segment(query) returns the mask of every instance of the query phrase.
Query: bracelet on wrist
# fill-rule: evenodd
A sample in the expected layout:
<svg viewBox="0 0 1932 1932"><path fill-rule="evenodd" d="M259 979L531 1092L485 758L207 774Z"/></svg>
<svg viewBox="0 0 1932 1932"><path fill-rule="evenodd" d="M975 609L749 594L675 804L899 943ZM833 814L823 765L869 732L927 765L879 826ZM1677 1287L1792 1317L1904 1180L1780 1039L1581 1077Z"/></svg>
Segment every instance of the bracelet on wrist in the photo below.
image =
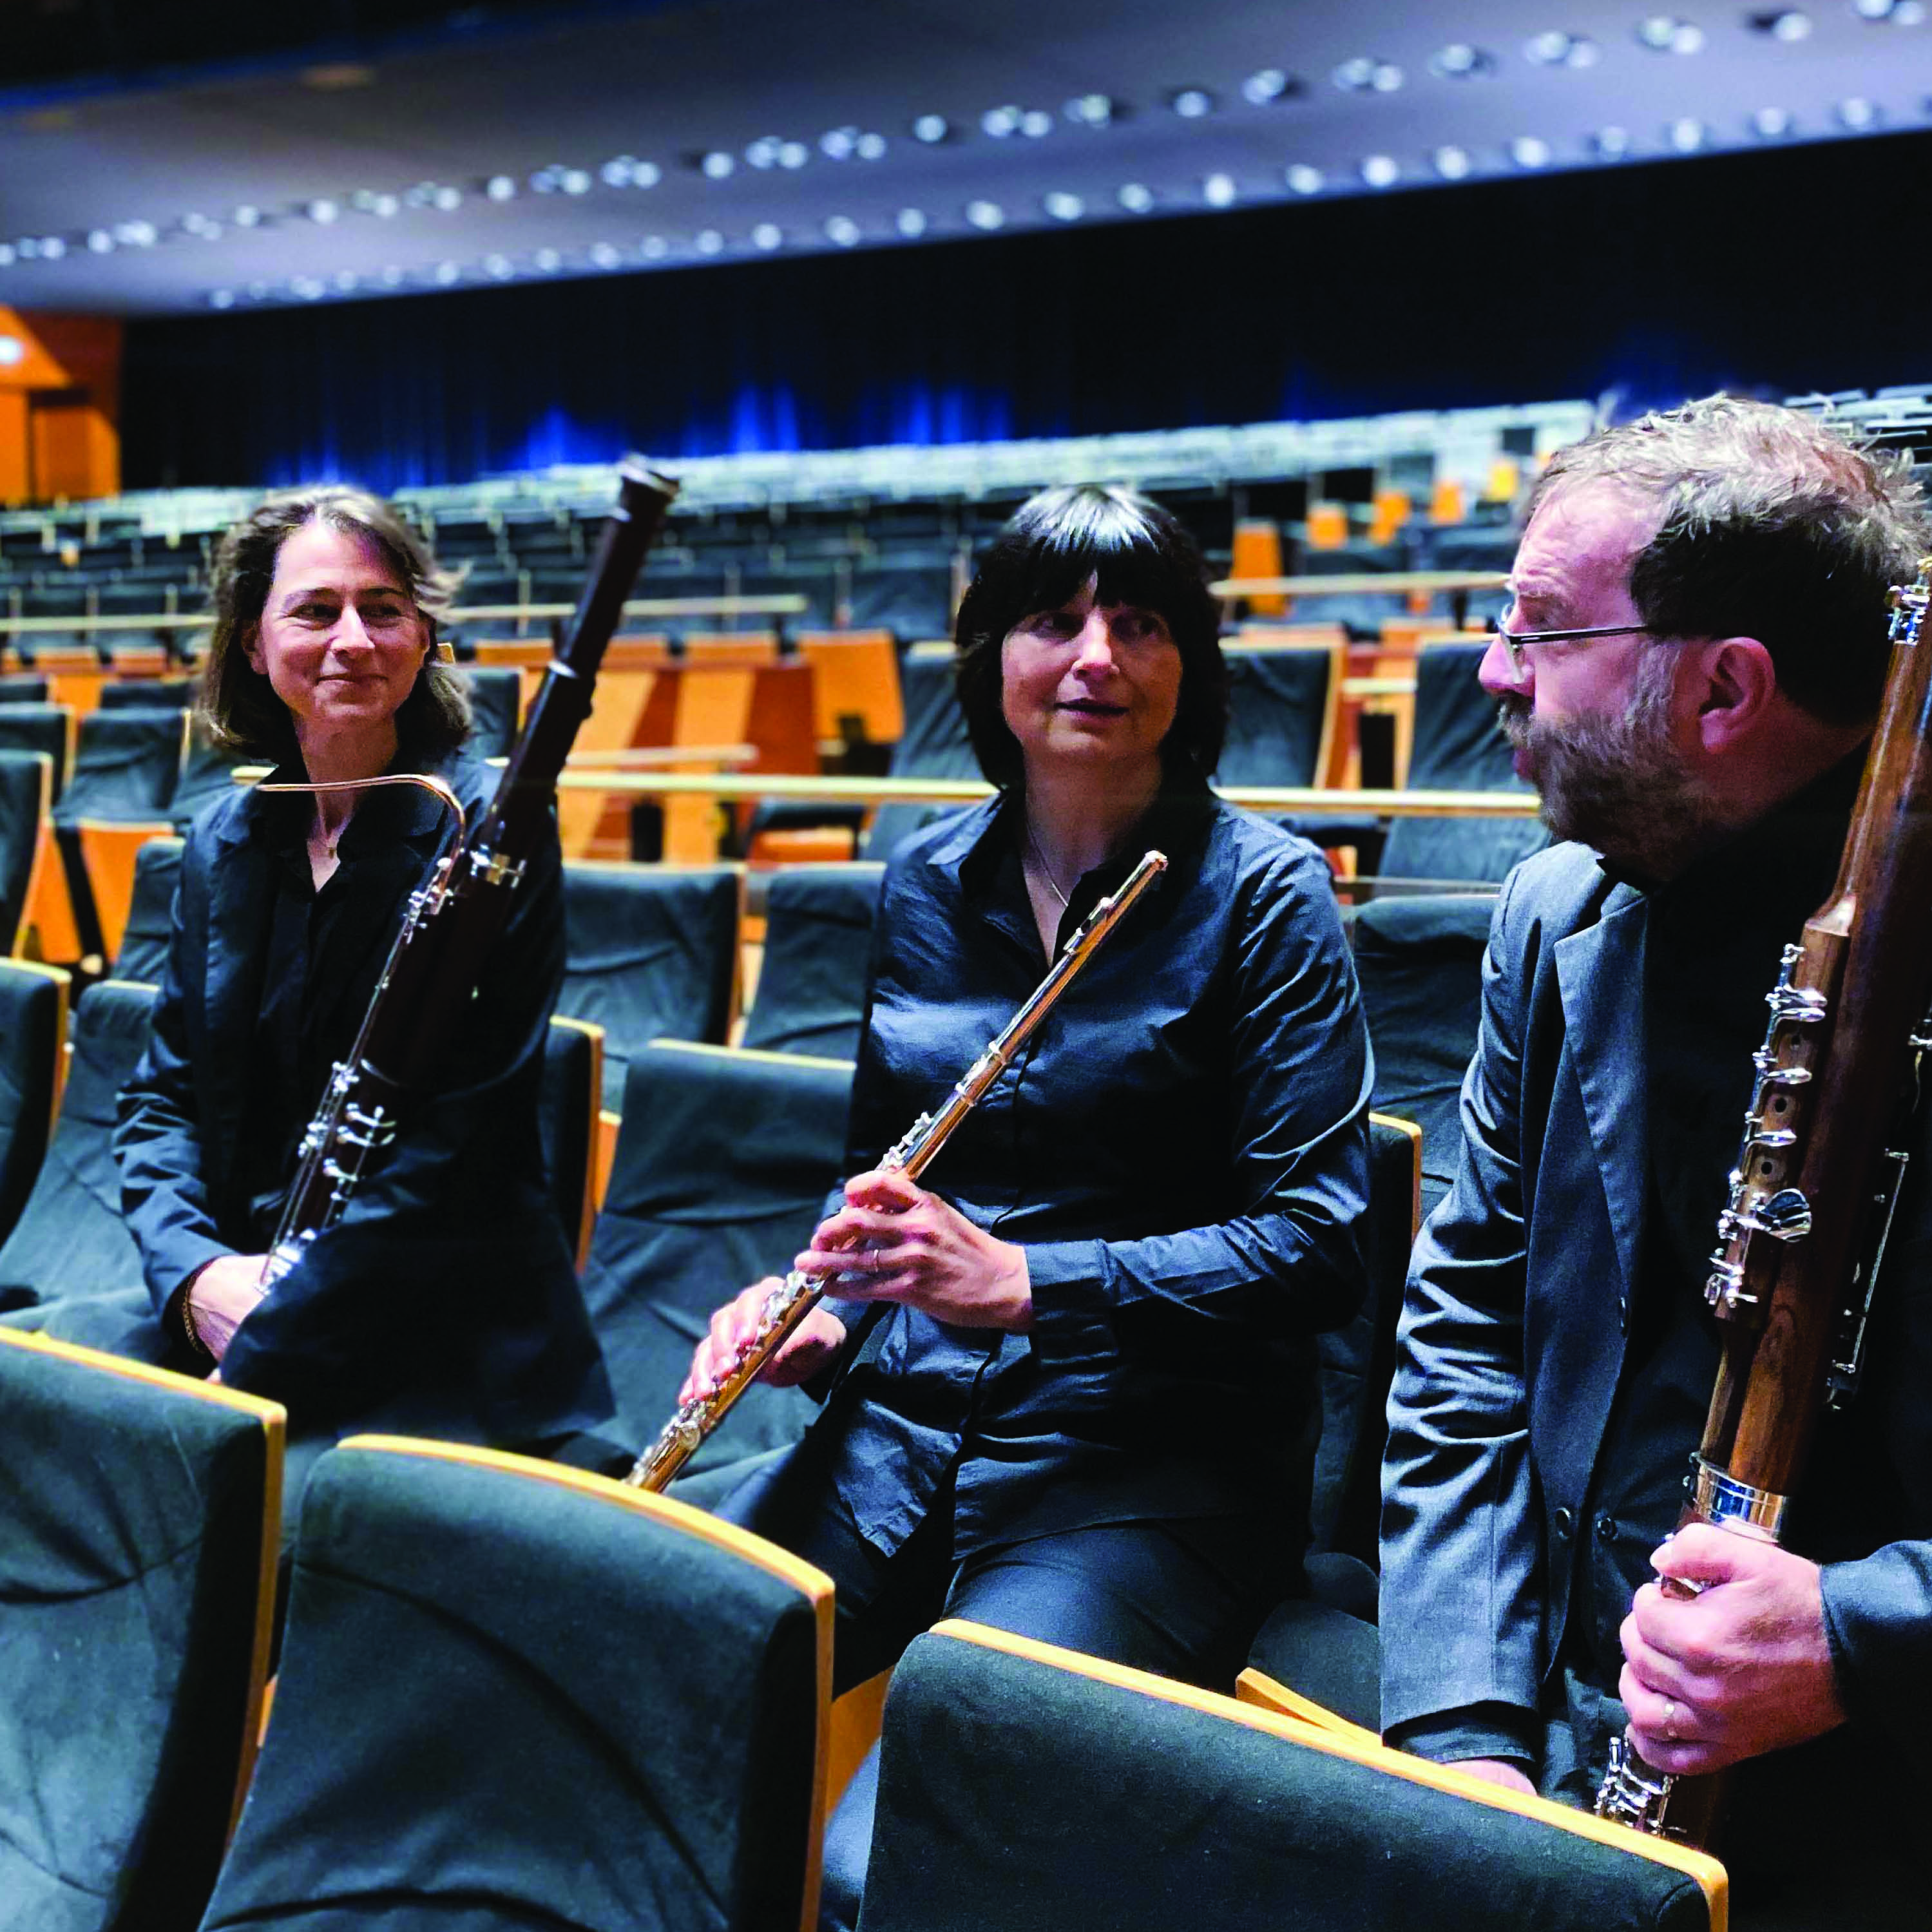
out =
<svg viewBox="0 0 1932 1932"><path fill-rule="evenodd" d="M214 1359L214 1352L201 1336L196 1324L192 1300L192 1283L182 1292L180 1306L182 1323L189 1342L197 1353L211 1360Z"/></svg>

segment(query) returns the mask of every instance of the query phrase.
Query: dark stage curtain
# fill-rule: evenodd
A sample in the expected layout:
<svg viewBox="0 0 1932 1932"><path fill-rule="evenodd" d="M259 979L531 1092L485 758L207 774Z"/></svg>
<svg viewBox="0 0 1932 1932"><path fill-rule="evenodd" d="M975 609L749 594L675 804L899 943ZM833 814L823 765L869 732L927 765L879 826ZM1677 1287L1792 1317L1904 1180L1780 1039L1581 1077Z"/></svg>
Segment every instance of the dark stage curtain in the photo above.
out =
<svg viewBox="0 0 1932 1932"><path fill-rule="evenodd" d="M1903 220L1924 198L1932 135L1913 133L1701 159L1010 237L260 312L136 320L127 333L123 452L128 487L273 483L342 475L386 489L647 450L656 456L1028 437L1561 399L1618 389L1630 404L1673 401L1722 386L1778 393L1932 378L1920 297L1928 278Z"/></svg>

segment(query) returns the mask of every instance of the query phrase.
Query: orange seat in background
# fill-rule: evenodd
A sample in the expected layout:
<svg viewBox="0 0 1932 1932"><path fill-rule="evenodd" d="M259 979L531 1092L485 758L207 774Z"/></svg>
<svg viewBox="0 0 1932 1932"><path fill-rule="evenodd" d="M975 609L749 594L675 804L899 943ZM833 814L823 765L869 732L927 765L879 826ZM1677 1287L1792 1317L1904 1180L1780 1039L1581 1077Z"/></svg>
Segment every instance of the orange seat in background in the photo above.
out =
<svg viewBox="0 0 1932 1932"><path fill-rule="evenodd" d="M1279 577L1284 574L1282 549L1279 526L1271 520L1241 519L1234 527L1229 575L1236 579ZM1244 600L1251 612L1258 616L1276 616L1285 614L1289 607L1287 598L1278 594L1251 596Z"/></svg>
<svg viewBox="0 0 1932 1932"><path fill-rule="evenodd" d="M896 644L889 629L800 632L796 639L800 658L812 667L814 675L814 731L820 742L843 740L844 720L856 718L864 740L874 744L895 744L904 734L904 712Z"/></svg>

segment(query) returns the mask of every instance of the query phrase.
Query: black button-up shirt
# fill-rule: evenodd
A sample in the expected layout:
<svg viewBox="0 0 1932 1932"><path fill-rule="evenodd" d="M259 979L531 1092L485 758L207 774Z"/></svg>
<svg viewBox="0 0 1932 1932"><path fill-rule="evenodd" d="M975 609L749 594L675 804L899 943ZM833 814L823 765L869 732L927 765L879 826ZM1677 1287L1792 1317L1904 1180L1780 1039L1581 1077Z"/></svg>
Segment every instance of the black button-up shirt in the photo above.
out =
<svg viewBox="0 0 1932 1932"><path fill-rule="evenodd" d="M1356 986L1323 862L1313 848L1195 786L1163 796L1113 862L1082 878L1067 908L1060 942L1150 846L1171 861L921 1178L977 1224L1025 1247L1034 1300L1028 1335L945 1326L916 1310L893 1309L820 1426L844 1430L837 1484L862 1533L888 1552L910 1534L949 1468L957 1466L956 1552L1102 1522L1266 1512L1284 1540L1306 1534L1307 1445L1312 1432L1313 1334L1348 1318L1364 1287L1355 1223L1365 1202L1370 1054ZM872 1166L920 1113L936 1106L1047 970L1020 866L1020 806L998 799L942 821L901 846L884 890L850 1132L848 1172Z"/></svg>

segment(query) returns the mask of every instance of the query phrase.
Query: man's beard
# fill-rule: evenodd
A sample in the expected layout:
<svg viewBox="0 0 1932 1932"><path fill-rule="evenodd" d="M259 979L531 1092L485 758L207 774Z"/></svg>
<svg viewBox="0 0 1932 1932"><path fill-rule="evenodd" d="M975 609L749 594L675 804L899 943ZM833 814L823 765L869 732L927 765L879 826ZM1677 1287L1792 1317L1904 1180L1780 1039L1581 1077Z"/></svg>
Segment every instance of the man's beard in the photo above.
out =
<svg viewBox="0 0 1932 1932"><path fill-rule="evenodd" d="M1695 776L1669 736L1668 717L1676 664L1666 651L1652 650L1639 663L1629 701L1621 715L1592 715L1562 722L1536 719L1526 698L1506 695L1499 708L1499 724L1514 747L1527 752L1541 797L1541 814L1555 840L1576 840L1595 848L1620 871L1655 881L1672 878L1721 830L1708 787Z"/></svg>

